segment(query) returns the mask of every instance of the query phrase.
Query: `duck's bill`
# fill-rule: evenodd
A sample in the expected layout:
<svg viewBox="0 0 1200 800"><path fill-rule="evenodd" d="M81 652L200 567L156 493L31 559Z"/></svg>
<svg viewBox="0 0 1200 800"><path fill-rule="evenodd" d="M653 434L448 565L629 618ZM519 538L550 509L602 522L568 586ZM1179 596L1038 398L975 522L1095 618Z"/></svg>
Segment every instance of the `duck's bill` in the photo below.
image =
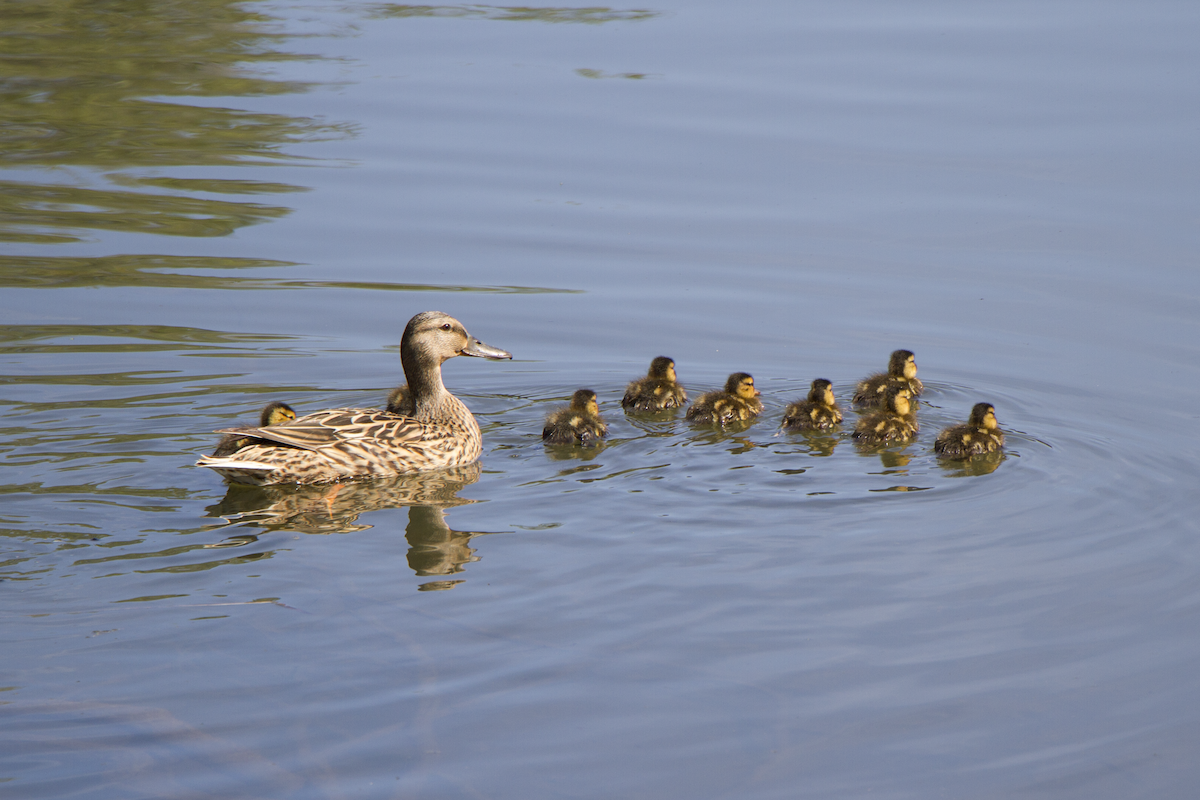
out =
<svg viewBox="0 0 1200 800"><path fill-rule="evenodd" d="M459 353L462 355L480 357L495 360L512 359L511 353L488 345L472 337L469 344Z"/></svg>

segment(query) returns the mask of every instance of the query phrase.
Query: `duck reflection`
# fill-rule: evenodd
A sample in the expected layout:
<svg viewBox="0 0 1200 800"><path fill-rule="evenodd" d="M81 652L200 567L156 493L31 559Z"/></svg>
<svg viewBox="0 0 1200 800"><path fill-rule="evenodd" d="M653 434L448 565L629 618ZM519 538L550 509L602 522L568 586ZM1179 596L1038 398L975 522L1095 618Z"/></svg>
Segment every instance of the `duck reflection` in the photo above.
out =
<svg viewBox="0 0 1200 800"><path fill-rule="evenodd" d="M265 530L289 530L312 534L348 533L373 527L358 520L363 513L387 508L410 507L405 536L409 544L408 564L418 576L445 576L462 572L465 564L479 559L469 545L470 539L488 532L451 530L445 519L444 508L475 502L456 496L459 490L479 480L481 465L476 462L451 469L433 470L387 479L320 485L280 485L258 486L230 485L224 499L207 509L208 516L224 518L230 525L259 527ZM213 546L239 546L255 540L256 536L242 531ZM448 589L460 582L441 580L420 585L420 591Z"/></svg>

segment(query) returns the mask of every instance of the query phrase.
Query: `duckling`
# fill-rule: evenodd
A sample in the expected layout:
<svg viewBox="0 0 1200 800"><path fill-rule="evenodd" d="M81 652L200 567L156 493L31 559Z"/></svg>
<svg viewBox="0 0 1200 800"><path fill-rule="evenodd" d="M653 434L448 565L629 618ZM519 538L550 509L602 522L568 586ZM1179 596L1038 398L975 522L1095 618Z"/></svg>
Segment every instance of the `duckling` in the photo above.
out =
<svg viewBox="0 0 1200 800"><path fill-rule="evenodd" d="M414 407L411 392L407 384L403 384L390 392L387 398L386 409L389 413L407 416L412 416L414 412Z"/></svg>
<svg viewBox="0 0 1200 800"><path fill-rule="evenodd" d="M787 431L805 431L830 430L842 422L843 416L833 392L831 381L824 379L817 379L812 382L807 399L793 403L786 408L782 428Z"/></svg>
<svg viewBox="0 0 1200 800"><path fill-rule="evenodd" d="M658 411L681 407L687 403L687 393L677 381L675 362L666 356L659 356L652 360L647 376L629 383L622 401L622 406L626 409L636 411Z"/></svg>
<svg viewBox="0 0 1200 800"><path fill-rule="evenodd" d="M857 385L852 401L855 406L864 407L877 407L881 405L885 391L890 385L899 384L906 386L914 399L923 392L923 383L916 377L917 371L914 354L907 350L896 350L891 354L887 373L878 373L861 380Z"/></svg>
<svg viewBox="0 0 1200 800"><path fill-rule="evenodd" d="M1004 444L1004 433L999 430L993 404L981 402L974 405L966 424L946 428L938 434L934 444L935 453L944 458L958 460L966 459L976 455L999 452Z"/></svg>
<svg viewBox="0 0 1200 800"><path fill-rule="evenodd" d="M882 445L907 443L915 437L919 428L916 417L912 410L911 391L907 386L898 383L888 387L884 395L883 408L861 417L852 435L858 443L864 445Z"/></svg>
<svg viewBox="0 0 1200 800"><path fill-rule="evenodd" d="M570 405L548 415L542 435L543 440L548 444L574 444L587 446L597 444L607 435L607 426L600 417L596 392L588 389L579 389L574 393Z"/></svg>
<svg viewBox="0 0 1200 800"><path fill-rule="evenodd" d="M292 408L283 402L273 401L265 406L260 415L260 426L278 425L296 418L296 414ZM211 457L222 457L227 456L253 443L262 443L262 440L252 436L240 435L236 433L227 433L219 442Z"/></svg>
<svg viewBox="0 0 1200 800"><path fill-rule="evenodd" d="M754 388L754 380L749 374L739 372L730 375L723 390L709 392L701 396L687 411L686 419L696 423L724 425L733 422L750 420L758 416L763 410L759 392Z"/></svg>
<svg viewBox="0 0 1200 800"><path fill-rule="evenodd" d="M256 485L284 483L322 483L357 478L379 477L462 466L474 462L482 453L481 429L467 407L444 387L440 366L448 359L462 355L494 359L511 359L511 354L483 343L468 333L460 321L441 312L427 311L410 318L400 342L401 362L408 382L414 410L411 416L401 416L377 409L337 408L324 410L276 425L219 431L253 437L256 441L225 457L203 456L196 465L213 469L231 481Z"/></svg>

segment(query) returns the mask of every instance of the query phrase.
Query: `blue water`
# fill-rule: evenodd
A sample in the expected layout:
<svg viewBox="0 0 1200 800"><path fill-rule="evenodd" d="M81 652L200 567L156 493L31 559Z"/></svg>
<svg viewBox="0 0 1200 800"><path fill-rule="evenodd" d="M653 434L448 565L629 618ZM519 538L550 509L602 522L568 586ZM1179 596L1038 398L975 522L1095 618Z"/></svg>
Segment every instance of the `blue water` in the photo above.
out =
<svg viewBox="0 0 1200 800"><path fill-rule="evenodd" d="M1199 719L1200 548L1196 543L1198 305L1197 10L1183 3L1127 4L687 4L580 10L201 1L152 10L48 3L11 19L0 115L10 121L0 162L0 396L5 409L0 595L6 658L0 680L0 780L19 797L1087 797L1191 797ZM445 383L476 412L485 434L479 470L333 487L236 490L193 464L226 426L251 421L271 398L305 411L377 404L402 380L397 344L408 317L436 307L515 361L450 360ZM924 383L917 443L880 452L857 450L845 430L828 439L776 433L784 407L825 376L842 401L899 346L915 351ZM729 433L621 413L621 392L659 353L673 357L693 399L737 370L753 373L767 410L755 425ZM1009 440L1003 461L967 468L937 462L931 442L980 400L992 402ZM582 386L596 390L611 433L603 449L545 449L539 436L544 417Z"/></svg>

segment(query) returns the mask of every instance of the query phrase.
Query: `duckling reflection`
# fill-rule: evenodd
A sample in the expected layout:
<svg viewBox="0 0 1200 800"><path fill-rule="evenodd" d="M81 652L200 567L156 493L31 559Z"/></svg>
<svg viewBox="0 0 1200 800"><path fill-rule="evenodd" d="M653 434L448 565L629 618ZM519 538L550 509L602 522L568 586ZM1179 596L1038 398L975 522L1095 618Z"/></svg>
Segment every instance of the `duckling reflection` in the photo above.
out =
<svg viewBox="0 0 1200 800"><path fill-rule="evenodd" d="M328 485L274 485L252 486L231 483L223 500L207 509L209 516L225 518L231 525L255 526L270 530L285 529L315 534L345 533L370 528L369 524L357 523L360 514L381 509L420 505L447 507L475 502L456 496L461 489L478 481L481 470L479 461L462 466L367 481L352 481Z"/></svg>
<svg viewBox="0 0 1200 800"><path fill-rule="evenodd" d="M938 463L944 473L949 477L970 477L986 475L994 472L1007 457L1005 451L996 451L974 456L968 459L960 460L955 460L939 458Z"/></svg>

